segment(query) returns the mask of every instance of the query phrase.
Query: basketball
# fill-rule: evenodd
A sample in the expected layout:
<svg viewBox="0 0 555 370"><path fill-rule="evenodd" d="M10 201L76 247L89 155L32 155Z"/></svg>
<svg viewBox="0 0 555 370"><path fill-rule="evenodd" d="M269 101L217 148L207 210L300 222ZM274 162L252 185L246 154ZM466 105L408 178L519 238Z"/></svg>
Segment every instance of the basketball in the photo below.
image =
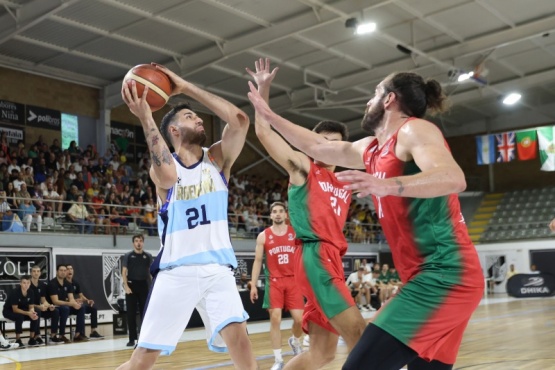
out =
<svg viewBox="0 0 555 370"><path fill-rule="evenodd" d="M141 97L144 90L144 86L148 86L149 90L146 99L152 111L156 111L162 108L167 102L170 96L172 89L172 84L170 79L166 74L159 70L155 66L148 64L142 64L134 67L128 72L124 78L123 82L126 83L131 87L130 82L134 79L136 82L137 92L139 97Z"/></svg>

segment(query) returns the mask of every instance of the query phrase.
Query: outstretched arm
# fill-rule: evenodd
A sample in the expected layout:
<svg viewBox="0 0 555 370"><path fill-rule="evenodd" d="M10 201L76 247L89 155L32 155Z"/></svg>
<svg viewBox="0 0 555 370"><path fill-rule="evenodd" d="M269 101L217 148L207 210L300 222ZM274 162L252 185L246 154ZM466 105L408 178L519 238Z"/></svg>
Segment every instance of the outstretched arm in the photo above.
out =
<svg viewBox="0 0 555 370"><path fill-rule="evenodd" d="M255 88L253 84L249 82L250 90L248 96L256 111L260 118L267 122L281 134L292 146L297 148L310 157L329 164L342 166L349 168L364 168L362 157L363 152L370 142L369 137L353 143L344 141L328 141L322 136L301 126L296 125L273 112Z"/></svg>
<svg viewBox="0 0 555 370"><path fill-rule="evenodd" d="M397 144L395 151L397 157L404 161L414 160L421 172L414 175L404 176L382 179L375 177L371 174L355 171L347 171L336 174L339 180L352 183L345 188L361 191L357 196L362 197L372 194L379 196L386 196L390 195L417 198L429 198L442 196L463 191L466 187L465 177L463 172L455 161L447 147L440 131L432 123L422 120L413 120L400 129Z"/></svg>
<svg viewBox="0 0 555 370"><path fill-rule="evenodd" d="M221 141L213 144L210 150L212 155L225 174L227 179L229 176L230 168L239 155L244 145L249 125L249 119L246 113L228 101L205 90L183 79L167 68L157 64L153 64L159 69L169 76L175 86L172 95L180 94L184 94L189 96L205 106L217 115L221 119L227 123L223 130Z"/></svg>
<svg viewBox="0 0 555 370"><path fill-rule="evenodd" d="M149 150L151 155L152 163L150 170L151 177L156 186L162 189L169 189L174 185L177 180L176 168L169 149L158 128L152 116L152 112L146 100L149 88L145 86L144 91L141 97L138 96L135 80L131 81L131 88L126 84L123 85L122 94L123 99L133 114L138 117L142 125Z"/></svg>
<svg viewBox="0 0 555 370"><path fill-rule="evenodd" d="M260 141L273 159L288 172L290 178L290 182L295 185L302 185L305 181L310 168L310 159L304 154L293 150L289 144L279 135L272 129L268 122L263 119L257 111L255 113L255 128L256 134ZM264 59L260 58L255 64L256 73L247 68L247 72L252 76L258 87L258 93L267 104L269 100L269 93L271 84L279 68L274 68L270 74L270 62L268 58Z"/></svg>

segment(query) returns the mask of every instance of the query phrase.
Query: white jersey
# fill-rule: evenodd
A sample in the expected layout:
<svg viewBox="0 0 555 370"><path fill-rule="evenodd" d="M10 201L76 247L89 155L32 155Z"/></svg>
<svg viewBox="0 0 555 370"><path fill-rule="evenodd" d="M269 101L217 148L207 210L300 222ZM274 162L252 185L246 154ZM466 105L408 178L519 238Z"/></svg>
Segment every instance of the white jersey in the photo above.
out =
<svg viewBox="0 0 555 370"><path fill-rule="evenodd" d="M212 264L229 265L236 269L237 261L231 244L228 227L228 192L227 183L223 173L210 155L207 148L203 148L203 156L197 163L189 167L184 166L174 153L173 159L176 166L178 179L173 188L169 189L166 201L161 207L158 219L159 234L161 239L161 255L159 267L162 270L184 265L203 265Z"/></svg>

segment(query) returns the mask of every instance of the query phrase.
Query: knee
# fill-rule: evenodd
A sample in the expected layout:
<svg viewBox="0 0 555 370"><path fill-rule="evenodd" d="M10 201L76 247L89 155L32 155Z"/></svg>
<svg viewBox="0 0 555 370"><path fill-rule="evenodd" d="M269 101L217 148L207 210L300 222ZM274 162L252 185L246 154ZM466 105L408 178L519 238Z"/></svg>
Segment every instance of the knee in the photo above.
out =
<svg viewBox="0 0 555 370"><path fill-rule="evenodd" d="M326 351L328 352L324 352L314 353L312 357L314 364L316 364L316 368L320 368L325 366L327 364L331 363L335 358L335 352L331 351Z"/></svg>

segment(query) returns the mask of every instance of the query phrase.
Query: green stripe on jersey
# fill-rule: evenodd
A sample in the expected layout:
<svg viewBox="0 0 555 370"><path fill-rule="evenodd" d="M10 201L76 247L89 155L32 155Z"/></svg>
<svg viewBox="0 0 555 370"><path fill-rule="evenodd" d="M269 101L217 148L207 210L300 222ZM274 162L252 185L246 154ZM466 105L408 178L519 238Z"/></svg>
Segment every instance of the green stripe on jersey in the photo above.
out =
<svg viewBox="0 0 555 370"><path fill-rule="evenodd" d="M295 185L290 185L288 192L289 217L296 234L296 237L304 241L309 240L319 240L318 236L315 234L311 224L311 217L309 206L309 195L307 181L304 184L299 186Z"/></svg>
<svg viewBox="0 0 555 370"><path fill-rule="evenodd" d="M349 308L349 304L334 284L334 281L323 265L320 256L321 243L303 243L303 249L302 262L311 287L316 297L318 304L328 319L332 318L338 314Z"/></svg>

